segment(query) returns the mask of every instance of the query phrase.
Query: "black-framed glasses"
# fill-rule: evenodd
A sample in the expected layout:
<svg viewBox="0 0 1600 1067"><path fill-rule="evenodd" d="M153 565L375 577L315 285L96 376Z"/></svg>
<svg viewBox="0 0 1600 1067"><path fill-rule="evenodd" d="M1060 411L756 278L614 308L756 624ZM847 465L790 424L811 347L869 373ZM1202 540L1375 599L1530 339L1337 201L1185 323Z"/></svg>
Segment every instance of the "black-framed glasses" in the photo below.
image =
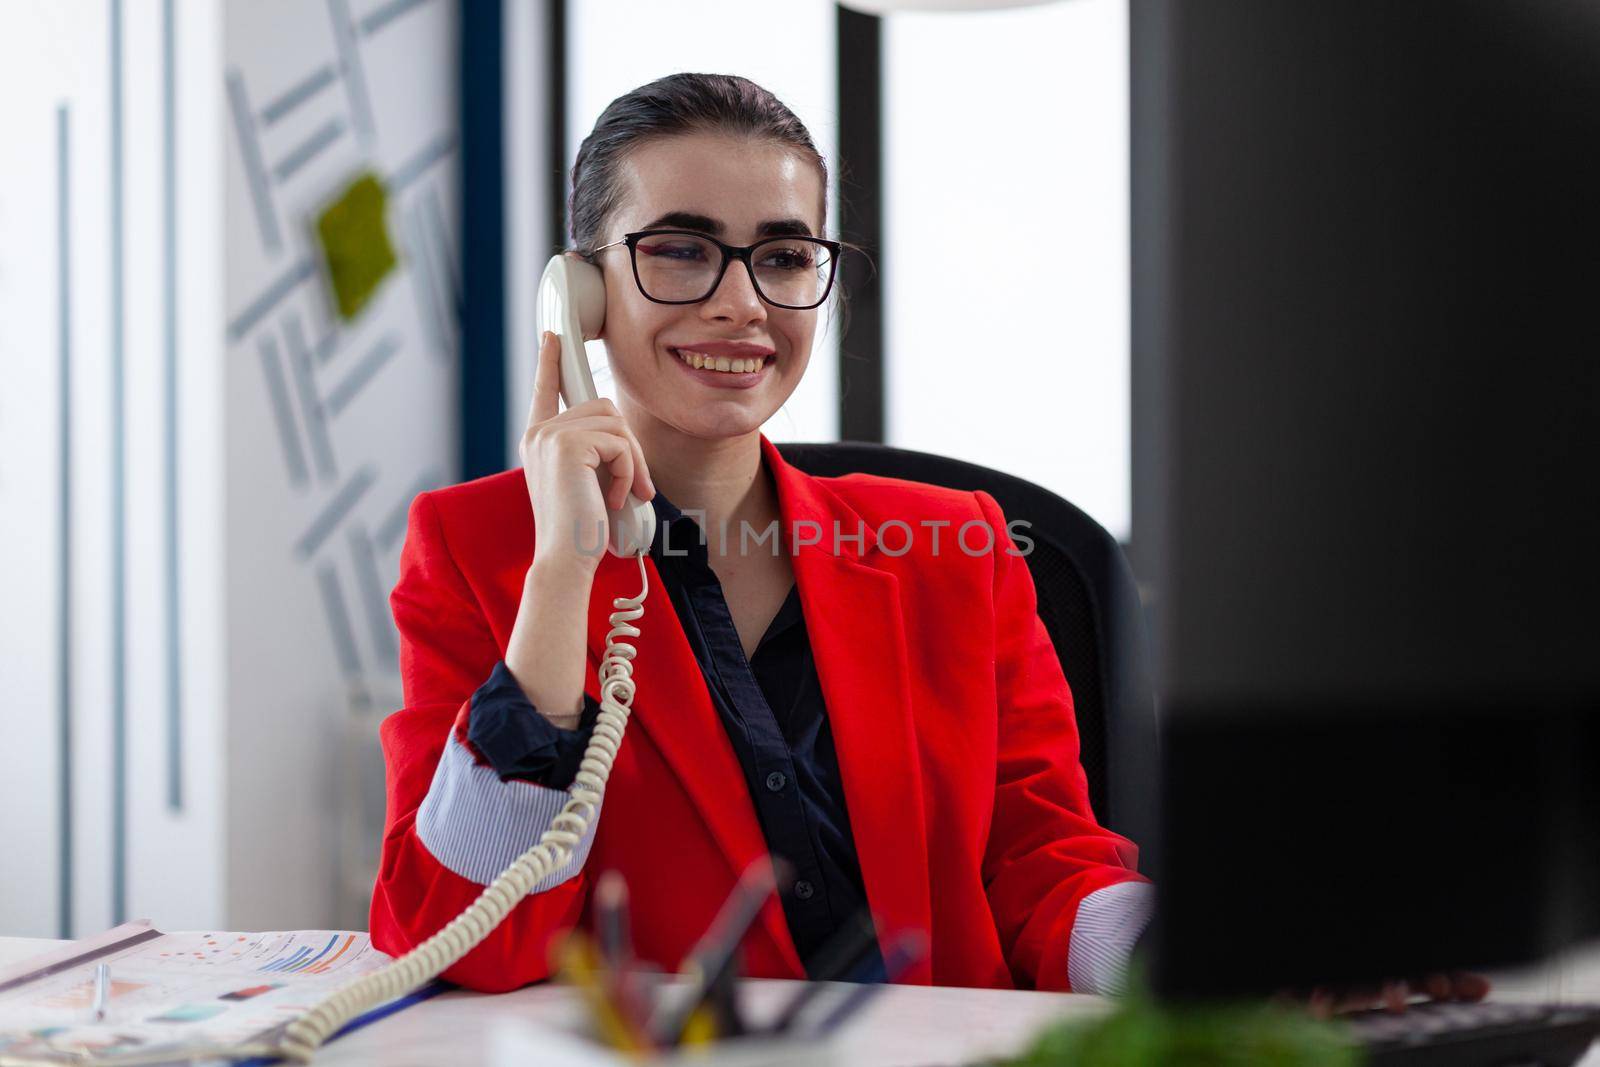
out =
<svg viewBox="0 0 1600 1067"><path fill-rule="evenodd" d="M664 304L692 304L704 301L716 291L730 262L737 260L744 262L759 298L776 307L802 311L822 305L832 288L842 243L809 236L784 236L767 238L745 247L732 246L693 230L660 229L634 232L589 252L590 257L621 243L628 247L634 276L641 293L651 301Z"/></svg>

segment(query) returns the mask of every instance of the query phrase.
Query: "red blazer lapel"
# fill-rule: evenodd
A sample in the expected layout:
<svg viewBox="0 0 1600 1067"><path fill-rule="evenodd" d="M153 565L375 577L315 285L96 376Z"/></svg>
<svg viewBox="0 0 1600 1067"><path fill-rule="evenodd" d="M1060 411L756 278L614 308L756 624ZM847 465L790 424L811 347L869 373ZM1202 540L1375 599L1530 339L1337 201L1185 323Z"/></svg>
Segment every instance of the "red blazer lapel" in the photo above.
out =
<svg viewBox="0 0 1600 1067"><path fill-rule="evenodd" d="M902 930L931 930L928 851L918 748L909 698L909 666L896 576L873 565L877 538L859 514L822 482L792 467L763 434L762 453L777 485L785 541L817 540L795 548L793 564L806 624L836 746L857 853L882 944ZM900 980L925 984L931 982L931 964L926 958Z"/></svg>
<svg viewBox="0 0 1600 1067"><path fill-rule="evenodd" d="M646 557L649 593L644 603L645 613L633 623L640 636L619 635L636 648L632 674L636 689L628 730L641 732L656 749L690 797L728 863L728 889L749 865L768 851L738 760L706 688L706 683L655 564ZM638 561L606 555L598 566L590 599L587 640L590 657L585 688L599 700L597 672L604 654L615 598L637 596L641 587ZM780 905L774 900L761 912L760 923L796 976L805 975Z"/></svg>
<svg viewBox="0 0 1600 1067"><path fill-rule="evenodd" d="M763 457L777 487L784 540L813 539L816 543L795 546L791 561L835 741L857 853L882 944L903 930L930 930L929 864L918 749L909 699L909 660L901 619L897 576L873 565L877 539L859 514L818 480L790 466L762 434ZM689 794L736 876L767 849L740 767L654 562L645 560L650 590L633 644L636 693L630 725L646 735ZM614 598L637 596L640 586L638 562L606 555L597 568L588 617L589 674L585 687L598 698L595 674L604 652ZM780 907L764 908L761 923L797 974L803 973ZM925 958L901 980L925 984L931 981L931 965ZM833 530L841 531L836 553Z"/></svg>

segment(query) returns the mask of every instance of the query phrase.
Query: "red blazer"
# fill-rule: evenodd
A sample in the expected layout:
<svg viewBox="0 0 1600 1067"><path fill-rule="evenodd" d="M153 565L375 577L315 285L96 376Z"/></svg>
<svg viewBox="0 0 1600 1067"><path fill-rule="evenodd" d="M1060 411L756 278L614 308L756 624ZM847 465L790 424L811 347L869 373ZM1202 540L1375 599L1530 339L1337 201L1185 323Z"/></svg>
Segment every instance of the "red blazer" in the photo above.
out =
<svg viewBox="0 0 1600 1067"><path fill-rule="evenodd" d="M814 477L791 467L763 434L761 454L776 483L785 541L800 531L793 567L832 730L865 887L883 942L907 927L928 932L931 953L901 980L921 984L1066 989L1069 940L1080 901L1094 890L1139 877L1133 844L1096 824L1081 767L1071 692L1037 611L1031 575L992 496L876 476ZM745 867L766 848L740 767L655 566L646 560L651 589L636 644L634 711L611 776L587 861L576 877L522 900L503 924L443 976L471 988L501 992L548 976L552 938L587 921L588 892L600 870L618 869L629 888L638 955L675 971ZM523 472L516 469L416 497L391 605L400 633L405 706L380 728L388 769L387 826L370 915L373 943L388 954L401 954L438 930L476 897L482 886L454 873L430 853L417 830L417 816L454 725L507 647L536 538ZM638 594L638 563L607 555L598 566L589 609L586 687L592 696L613 596ZM768 977L805 977L780 905L771 900L745 942L746 973Z"/></svg>

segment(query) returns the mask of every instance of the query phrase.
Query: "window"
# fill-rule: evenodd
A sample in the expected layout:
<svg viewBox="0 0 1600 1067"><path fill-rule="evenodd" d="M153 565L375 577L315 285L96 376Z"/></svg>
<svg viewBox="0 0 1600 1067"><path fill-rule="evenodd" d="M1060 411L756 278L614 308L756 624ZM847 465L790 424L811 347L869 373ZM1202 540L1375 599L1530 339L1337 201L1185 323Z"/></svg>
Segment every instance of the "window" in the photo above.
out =
<svg viewBox="0 0 1600 1067"><path fill-rule="evenodd" d="M1075 0L998 12L893 15L884 22L886 437L897 446L955 456L1030 479L1073 501L1125 542L1130 528L1128 78L1126 0Z"/></svg>

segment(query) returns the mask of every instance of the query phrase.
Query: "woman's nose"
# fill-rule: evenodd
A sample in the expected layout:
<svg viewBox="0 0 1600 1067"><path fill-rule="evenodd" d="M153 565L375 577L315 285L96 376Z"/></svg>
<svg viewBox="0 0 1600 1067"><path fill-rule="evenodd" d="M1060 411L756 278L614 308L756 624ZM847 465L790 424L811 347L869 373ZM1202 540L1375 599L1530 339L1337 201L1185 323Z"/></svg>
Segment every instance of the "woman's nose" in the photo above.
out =
<svg viewBox="0 0 1600 1067"><path fill-rule="evenodd" d="M755 290L753 279L748 268L742 261L730 262L718 285L703 306L707 315L718 318L729 318L742 322L763 320L766 316L766 306Z"/></svg>

